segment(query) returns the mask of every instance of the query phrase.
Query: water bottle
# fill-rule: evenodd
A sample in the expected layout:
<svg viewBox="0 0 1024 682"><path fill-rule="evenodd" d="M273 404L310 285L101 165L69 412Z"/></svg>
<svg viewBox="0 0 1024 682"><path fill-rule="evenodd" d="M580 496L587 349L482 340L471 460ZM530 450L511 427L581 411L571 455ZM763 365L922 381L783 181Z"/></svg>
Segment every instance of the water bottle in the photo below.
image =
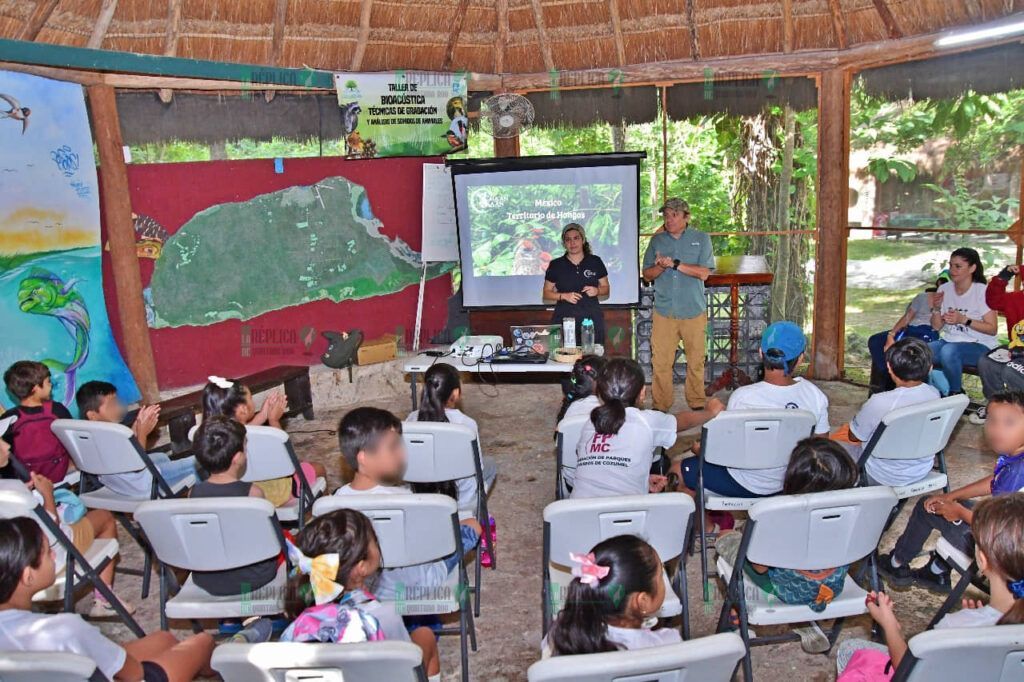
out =
<svg viewBox="0 0 1024 682"><path fill-rule="evenodd" d="M594 352L595 330L593 320L589 318L585 318L582 322L581 331L581 341L582 349L584 354L591 354Z"/></svg>
<svg viewBox="0 0 1024 682"><path fill-rule="evenodd" d="M562 339L563 347L568 348L576 348L575 317L567 317L562 319Z"/></svg>

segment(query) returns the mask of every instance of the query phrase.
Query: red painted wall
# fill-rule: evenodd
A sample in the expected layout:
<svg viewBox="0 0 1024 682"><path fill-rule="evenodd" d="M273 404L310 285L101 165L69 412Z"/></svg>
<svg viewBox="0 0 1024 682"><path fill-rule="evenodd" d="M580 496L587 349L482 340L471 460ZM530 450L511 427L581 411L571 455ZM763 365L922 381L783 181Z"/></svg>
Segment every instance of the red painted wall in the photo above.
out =
<svg viewBox="0 0 1024 682"><path fill-rule="evenodd" d="M130 165L128 171L133 211L152 217L172 234L197 212L215 204L248 200L258 195L297 185L308 185L330 176L342 176L366 188L374 214L383 223L382 232L389 237L400 237L418 251L421 245L422 165L438 159L404 158L357 161L328 157L320 158L284 159L284 173L275 174L273 159L234 161ZM160 387L166 389L204 382L208 375L237 376L280 364L317 364L327 342L319 335L322 330L361 329L369 339L404 328L406 343L410 343L415 320L418 288L416 284L392 295L355 301L320 301L271 312L245 321L231 320L207 326L170 328L150 330ZM426 340L445 325L447 300L451 291L451 277L445 276L428 281L425 293L422 339ZM116 338L121 342L116 299L108 253L103 253L107 306ZM140 258L143 287L148 286L154 261ZM299 332L309 327L316 329L315 341L307 351ZM243 326L249 326L251 342L247 352L242 351ZM267 244L266 258L274 258L274 244Z"/></svg>

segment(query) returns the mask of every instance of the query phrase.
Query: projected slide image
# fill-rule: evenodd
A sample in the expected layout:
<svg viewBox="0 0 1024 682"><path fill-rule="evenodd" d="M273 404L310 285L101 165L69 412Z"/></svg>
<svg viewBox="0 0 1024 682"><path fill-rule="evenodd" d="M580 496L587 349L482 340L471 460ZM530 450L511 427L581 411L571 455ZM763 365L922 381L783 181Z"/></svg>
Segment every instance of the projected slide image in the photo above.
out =
<svg viewBox="0 0 1024 682"><path fill-rule="evenodd" d="M610 273L621 271L622 265L619 246L623 192L622 185L617 183L592 184L485 185L468 187L467 197L472 249L473 276L500 276L543 275L549 262L565 253L561 241L561 232L566 224L576 222L584 227L593 252L602 258Z"/></svg>

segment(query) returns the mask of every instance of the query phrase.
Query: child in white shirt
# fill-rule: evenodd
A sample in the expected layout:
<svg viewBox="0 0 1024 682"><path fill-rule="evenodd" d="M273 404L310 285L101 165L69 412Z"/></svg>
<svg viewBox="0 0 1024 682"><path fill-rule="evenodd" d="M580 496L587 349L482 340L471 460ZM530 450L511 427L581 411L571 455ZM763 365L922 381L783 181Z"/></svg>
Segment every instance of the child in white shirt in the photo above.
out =
<svg viewBox="0 0 1024 682"><path fill-rule="evenodd" d="M660 492L666 485L667 477L650 473L655 447L670 448L675 442L677 432L701 425L711 419L723 409L722 402L712 398L702 412L683 412L673 415L653 410L641 410L634 406L643 403L646 389L643 371L634 360L617 358L609 361L597 380L597 393L602 403L591 412L591 420L584 425L577 448L577 467L573 483L572 499Z"/></svg>
<svg viewBox="0 0 1024 682"><path fill-rule="evenodd" d="M924 341L911 337L906 337L890 346L885 353L888 372L895 385L895 389L874 394L861 408L850 423L842 426L832 435L833 440L840 441L855 460L859 460L863 448L870 440L886 415L897 409L940 399L939 391L927 383L933 360L931 351ZM934 466L934 456L910 460L900 460L869 457L865 465L869 484L874 485L901 486L917 482L927 476Z"/></svg>

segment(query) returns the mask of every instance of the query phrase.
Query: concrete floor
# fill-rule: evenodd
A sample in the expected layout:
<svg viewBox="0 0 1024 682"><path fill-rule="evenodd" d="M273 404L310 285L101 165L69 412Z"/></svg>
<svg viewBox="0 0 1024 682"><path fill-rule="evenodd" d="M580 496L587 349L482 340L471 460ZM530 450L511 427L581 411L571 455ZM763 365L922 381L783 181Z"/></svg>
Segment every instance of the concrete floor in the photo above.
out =
<svg viewBox="0 0 1024 682"><path fill-rule="evenodd" d="M475 384L468 384L464 390L464 410L479 422L484 452L498 460L499 478L490 498L490 510L498 523L498 570L484 572L482 613L477 622L479 650L470 655L471 679L498 682L526 679L526 668L539 658L542 509L553 500L554 466L552 432L561 396L558 384ZM756 678L762 680L834 680L834 655L805 655L796 642L755 648L753 657ZM345 476L333 429L346 410L320 410L316 421L295 420L288 426L300 457L325 463L329 473L329 491L344 483ZM947 453L952 486L956 487L991 473L994 455L983 447L982 429L963 420ZM942 600L929 592L915 588L893 593L899 615L908 636L921 631ZM714 594L709 605L701 602L699 559L688 564L690 609L694 636L713 634L721 601ZM830 417L834 427L850 419L867 394L863 388L841 383L822 383L831 401ZM119 575L115 586L117 593L138 604L138 621L147 632L158 629L156 588L148 599L139 603L140 578ZM444 638L441 642L444 680L459 680L458 638ZM367 403L388 409L403 417L410 409L408 394L402 390L389 399ZM860 617L846 621L841 637L863 637L869 633L870 618ZM121 531L122 560L126 566L141 564L139 548ZM130 638L129 630L114 622L98 624L107 635L120 641ZM695 438L697 432L684 434L670 454L681 455ZM87 611L91 600L87 595L77 603L78 611ZM172 623L182 636L188 633L188 623ZM881 544L888 549L897 536L891 532ZM897 531L903 527L903 519L895 524ZM675 405L684 405L680 394Z"/></svg>

